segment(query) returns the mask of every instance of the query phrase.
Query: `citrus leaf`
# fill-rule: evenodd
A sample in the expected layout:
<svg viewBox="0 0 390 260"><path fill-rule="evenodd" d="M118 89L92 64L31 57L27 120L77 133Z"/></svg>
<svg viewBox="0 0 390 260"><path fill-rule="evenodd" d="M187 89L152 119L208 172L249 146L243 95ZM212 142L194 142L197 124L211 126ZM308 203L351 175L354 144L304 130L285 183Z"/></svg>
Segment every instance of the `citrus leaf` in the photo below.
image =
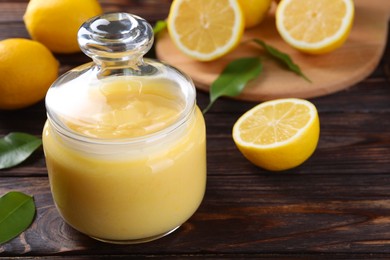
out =
<svg viewBox="0 0 390 260"><path fill-rule="evenodd" d="M228 96L233 97L239 95L245 87L248 82L253 79L259 76L262 70L262 63L260 59L256 57L249 57L237 59L228 64L226 68L222 72L216 80L211 84L210 89L210 101L207 107L203 111L203 113L206 113L217 99L222 96Z"/></svg>
<svg viewBox="0 0 390 260"><path fill-rule="evenodd" d="M158 20L160 21L157 21L153 28L153 31L156 36L159 32L160 32L167 28L167 21L163 20Z"/></svg>
<svg viewBox="0 0 390 260"><path fill-rule="evenodd" d="M0 140L0 169L8 168L16 165L22 162L30 156L36 149L40 147L42 143L41 139L29 134L23 133L11 133L1 139Z"/></svg>
<svg viewBox="0 0 390 260"><path fill-rule="evenodd" d="M254 43L255 42L264 48L268 54L269 54L274 58L286 65L289 70L304 78L306 81L311 82L311 80L307 77L303 73L298 65L294 63L290 56L267 44L263 41L258 39L253 39Z"/></svg>
<svg viewBox="0 0 390 260"><path fill-rule="evenodd" d="M4 243L14 238L24 231L29 227L33 220L35 215L35 205L34 201L32 197L20 192L15 191L11 191L6 194L0 198L0 244Z"/></svg>

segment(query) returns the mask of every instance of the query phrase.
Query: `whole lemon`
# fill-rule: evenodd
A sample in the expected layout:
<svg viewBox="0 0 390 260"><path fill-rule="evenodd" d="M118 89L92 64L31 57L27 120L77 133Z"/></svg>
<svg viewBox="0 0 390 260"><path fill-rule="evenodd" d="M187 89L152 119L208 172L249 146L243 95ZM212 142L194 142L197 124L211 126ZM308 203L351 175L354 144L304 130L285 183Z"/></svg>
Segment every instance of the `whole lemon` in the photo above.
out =
<svg viewBox="0 0 390 260"><path fill-rule="evenodd" d="M261 23L268 13L271 6L273 0L238 0L239 3L243 12L245 21L245 28L250 28L255 26Z"/></svg>
<svg viewBox="0 0 390 260"><path fill-rule="evenodd" d="M13 38L0 41L0 109L17 109L26 107L35 103L43 99L47 91L50 86L58 76L59 64L48 48L38 42L31 40L17 38Z"/></svg>
<svg viewBox="0 0 390 260"><path fill-rule="evenodd" d="M24 16L24 21L31 38L42 43L52 51L56 53L74 53L80 51L77 40L77 33L80 26L88 19L102 13L102 8L97 0L30 0Z"/></svg>

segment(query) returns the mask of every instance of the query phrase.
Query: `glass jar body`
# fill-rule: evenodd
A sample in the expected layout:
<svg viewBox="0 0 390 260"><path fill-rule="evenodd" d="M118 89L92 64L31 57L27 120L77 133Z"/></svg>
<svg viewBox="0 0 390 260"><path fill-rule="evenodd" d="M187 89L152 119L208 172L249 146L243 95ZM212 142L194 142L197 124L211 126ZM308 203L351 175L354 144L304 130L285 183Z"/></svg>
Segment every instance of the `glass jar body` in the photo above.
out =
<svg viewBox="0 0 390 260"><path fill-rule="evenodd" d="M154 135L153 140L144 139L142 143L135 145L131 143L87 143L69 138L58 131L49 118L45 125L43 132L43 143L52 194L57 208L64 220L75 229L98 240L115 243L138 243L153 240L170 233L190 218L199 206L203 198L206 184L206 148L205 125L203 115L196 106L184 124L168 134Z"/></svg>

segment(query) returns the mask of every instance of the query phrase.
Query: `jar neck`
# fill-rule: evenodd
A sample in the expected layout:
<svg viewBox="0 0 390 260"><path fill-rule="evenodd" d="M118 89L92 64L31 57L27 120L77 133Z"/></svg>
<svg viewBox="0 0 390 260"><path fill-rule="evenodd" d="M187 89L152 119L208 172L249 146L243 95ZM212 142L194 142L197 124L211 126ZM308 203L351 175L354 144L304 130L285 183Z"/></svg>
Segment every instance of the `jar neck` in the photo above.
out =
<svg viewBox="0 0 390 260"><path fill-rule="evenodd" d="M97 78L102 79L106 77L117 76L143 76L154 75L158 73L158 69L155 67L147 63L145 63L143 57L138 57L137 59L133 58L125 60L117 59L93 59L96 67Z"/></svg>

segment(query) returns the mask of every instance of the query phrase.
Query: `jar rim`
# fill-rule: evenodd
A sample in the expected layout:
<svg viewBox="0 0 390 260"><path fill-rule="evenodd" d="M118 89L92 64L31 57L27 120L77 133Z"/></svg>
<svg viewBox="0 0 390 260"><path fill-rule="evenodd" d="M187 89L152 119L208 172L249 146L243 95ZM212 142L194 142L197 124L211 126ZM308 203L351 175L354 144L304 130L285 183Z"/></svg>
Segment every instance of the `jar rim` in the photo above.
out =
<svg viewBox="0 0 390 260"><path fill-rule="evenodd" d="M76 132L67 129L58 124L54 118L52 118L47 112L47 118L50 123L56 130L56 132L67 138L85 143L91 144L104 145L110 144L111 145L126 145L157 141L158 140L174 132L179 129L186 124L191 117L195 110L195 102L191 110L179 117L175 122L171 124L167 127L152 133L145 135L135 137L119 138L97 138L79 134Z"/></svg>

